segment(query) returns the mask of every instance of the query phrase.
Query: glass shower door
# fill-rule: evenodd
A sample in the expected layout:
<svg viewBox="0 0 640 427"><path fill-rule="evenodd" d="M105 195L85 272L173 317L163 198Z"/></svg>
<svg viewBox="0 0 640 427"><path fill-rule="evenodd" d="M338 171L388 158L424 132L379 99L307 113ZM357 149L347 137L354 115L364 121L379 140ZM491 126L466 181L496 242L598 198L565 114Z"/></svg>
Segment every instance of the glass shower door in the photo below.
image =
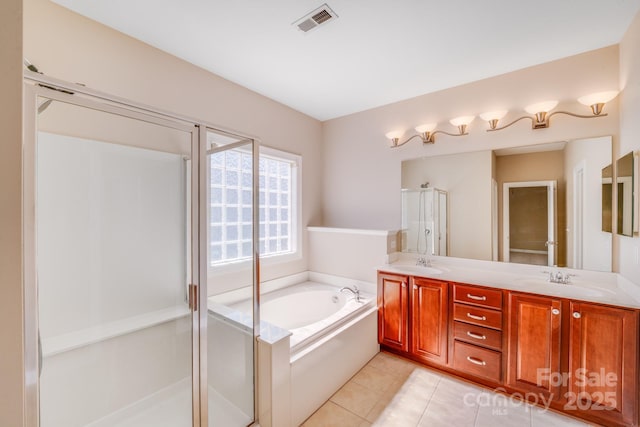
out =
<svg viewBox="0 0 640 427"><path fill-rule="evenodd" d="M208 425L224 427L245 427L255 420L255 368L254 349L257 317L254 313L258 296L257 239L257 215L255 199L257 155L257 142L225 133L208 130L206 136L208 150L206 158L207 205L207 249L206 253L208 292L206 367L207 371Z"/></svg>
<svg viewBox="0 0 640 427"><path fill-rule="evenodd" d="M197 342L191 335L199 326L188 297L197 261L191 205L198 193L192 194L192 159L197 158L197 136L195 127L64 95L38 98L37 129L34 160L35 176L35 226L38 321L41 356L39 387L39 424L45 427L94 426L179 427L199 424L199 399L192 399L199 386L192 370L197 368Z"/></svg>

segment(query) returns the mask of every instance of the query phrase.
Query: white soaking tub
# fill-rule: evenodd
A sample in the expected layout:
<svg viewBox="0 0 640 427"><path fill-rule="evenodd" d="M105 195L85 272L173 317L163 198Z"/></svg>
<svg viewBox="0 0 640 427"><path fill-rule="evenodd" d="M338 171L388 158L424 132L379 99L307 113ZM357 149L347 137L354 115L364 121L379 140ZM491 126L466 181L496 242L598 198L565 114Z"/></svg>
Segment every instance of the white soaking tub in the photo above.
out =
<svg viewBox="0 0 640 427"><path fill-rule="evenodd" d="M376 303L374 295L360 291L361 301L357 302L351 292L338 292L341 287L313 281L308 281L264 294L261 298L261 320L272 324L291 332L290 343L292 356L338 328L363 312L374 307ZM237 310L249 313L252 306L252 300L244 300L231 306Z"/></svg>

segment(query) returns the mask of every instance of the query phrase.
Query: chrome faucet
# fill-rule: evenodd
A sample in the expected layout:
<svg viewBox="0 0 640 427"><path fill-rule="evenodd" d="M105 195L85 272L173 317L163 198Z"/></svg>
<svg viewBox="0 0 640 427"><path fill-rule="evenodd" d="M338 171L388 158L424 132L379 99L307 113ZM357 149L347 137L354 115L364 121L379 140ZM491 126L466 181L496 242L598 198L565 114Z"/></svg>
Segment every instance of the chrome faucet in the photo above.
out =
<svg viewBox="0 0 640 427"><path fill-rule="evenodd" d="M425 256L420 256L422 257L418 257L416 261L416 266L429 267L431 267L431 260L429 259Z"/></svg>
<svg viewBox="0 0 640 427"><path fill-rule="evenodd" d="M345 287L340 288L339 292L349 291L350 292L354 295L356 303L357 302L361 302L360 292L356 285L355 284L353 288L345 286Z"/></svg>
<svg viewBox="0 0 640 427"><path fill-rule="evenodd" d="M559 270L557 272L547 271L543 271L544 274L548 274L548 283L564 284L565 285L570 284L570 279L576 275L574 274L564 273Z"/></svg>

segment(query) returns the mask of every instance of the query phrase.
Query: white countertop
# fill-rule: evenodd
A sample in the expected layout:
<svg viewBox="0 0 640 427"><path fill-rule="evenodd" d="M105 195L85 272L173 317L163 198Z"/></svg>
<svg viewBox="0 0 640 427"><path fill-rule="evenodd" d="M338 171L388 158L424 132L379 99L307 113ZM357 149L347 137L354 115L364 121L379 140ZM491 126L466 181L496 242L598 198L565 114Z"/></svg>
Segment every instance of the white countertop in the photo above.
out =
<svg viewBox="0 0 640 427"><path fill-rule="evenodd" d="M640 287L615 273L596 272L563 268L460 259L445 257L430 257L432 268L415 266L416 255L408 254L401 254L398 261L378 267L378 271L431 278L446 281L469 284L473 284L513 291L518 291L599 303L630 308L640 308ZM569 284L559 284L547 282L548 275L542 271L559 271L573 275Z"/></svg>

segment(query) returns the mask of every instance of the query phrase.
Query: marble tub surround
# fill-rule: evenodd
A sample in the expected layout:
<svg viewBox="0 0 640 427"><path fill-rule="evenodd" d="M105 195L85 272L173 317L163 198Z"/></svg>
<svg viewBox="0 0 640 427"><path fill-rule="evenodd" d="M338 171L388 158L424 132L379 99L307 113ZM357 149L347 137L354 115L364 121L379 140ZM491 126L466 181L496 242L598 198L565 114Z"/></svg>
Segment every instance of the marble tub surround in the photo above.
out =
<svg viewBox="0 0 640 427"><path fill-rule="evenodd" d="M389 257L390 263L377 267L380 271L431 278L446 281L473 284L502 289L575 299L631 308L640 308L640 285L633 283L617 273L602 272L543 266L474 260L434 256L428 257L431 267L421 267L416 265L417 255L399 253ZM547 282L548 274L544 271L561 272L572 275L569 284L557 284Z"/></svg>

